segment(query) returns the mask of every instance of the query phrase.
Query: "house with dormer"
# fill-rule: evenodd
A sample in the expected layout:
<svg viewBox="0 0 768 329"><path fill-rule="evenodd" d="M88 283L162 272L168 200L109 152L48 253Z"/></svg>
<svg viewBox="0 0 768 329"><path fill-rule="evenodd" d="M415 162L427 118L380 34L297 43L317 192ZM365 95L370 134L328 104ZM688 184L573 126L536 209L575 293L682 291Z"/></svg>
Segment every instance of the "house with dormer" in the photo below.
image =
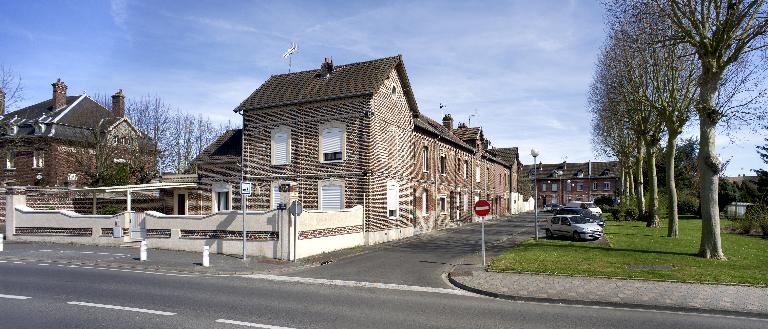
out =
<svg viewBox="0 0 768 329"><path fill-rule="evenodd" d="M1 181L3 185L46 186L63 186L75 184L84 185L83 177L88 175L91 168L97 166L97 161L111 161L115 163L129 163L136 154L136 150L144 148L148 145L140 145L149 140L145 134L136 129L125 116L125 97L121 90L112 96L112 109L107 109L84 93L79 95L71 96L67 94L67 85L59 78L52 86L52 97L48 99L6 114L4 107L0 106L0 148L3 160ZM105 156L104 146L97 150L97 145L109 145L113 152ZM110 158L96 160L100 156ZM148 167L154 167L154 164L144 164Z"/></svg>

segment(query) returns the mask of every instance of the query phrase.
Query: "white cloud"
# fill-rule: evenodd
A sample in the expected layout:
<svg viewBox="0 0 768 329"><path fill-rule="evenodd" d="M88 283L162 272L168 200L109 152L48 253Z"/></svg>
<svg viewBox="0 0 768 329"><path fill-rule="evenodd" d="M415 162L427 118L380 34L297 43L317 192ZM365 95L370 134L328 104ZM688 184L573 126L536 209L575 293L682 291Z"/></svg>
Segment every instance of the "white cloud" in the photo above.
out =
<svg viewBox="0 0 768 329"><path fill-rule="evenodd" d="M113 22L119 27L125 29L128 16L127 0L111 0L110 5L110 15L112 16Z"/></svg>

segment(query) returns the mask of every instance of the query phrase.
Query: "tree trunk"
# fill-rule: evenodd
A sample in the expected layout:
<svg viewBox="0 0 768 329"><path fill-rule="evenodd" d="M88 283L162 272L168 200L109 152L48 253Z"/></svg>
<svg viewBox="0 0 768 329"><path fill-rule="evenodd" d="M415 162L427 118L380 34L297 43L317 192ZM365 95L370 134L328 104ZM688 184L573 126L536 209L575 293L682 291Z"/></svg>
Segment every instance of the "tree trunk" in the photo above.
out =
<svg viewBox="0 0 768 329"><path fill-rule="evenodd" d="M668 237L672 237L674 238L678 237L678 217L677 194L675 183L675 163L674 163L676 148L676 136L670 134L668 138L665 157L666 169L666 182L668 190Z"/></svg>
<svg viewBox="0 0 768 329"><path fill-rule="evenodd" d="M621 183L621 200L626 199L627 192L626 185L626 172L623 166L622 165L621 172L621 177L620 175Z"/></svg>
<svg viewBox="0 0 768 329"><path fill-rule="evenodd" d="M702 61L702 71L699 82L700 89L698 107L700 134L698 161L698 165L700 177L700 193L702 222L701 241L698 255L705 258L725 260L726 258L723 252L720 234L720 225L718 199L718 191L720 163L716 153L716 126L720 118L720 114L715 107L713 99L722 76L712 68L712 61Z"/></svg>
<svg viewBox="0 0 768 329"><path fill-rule="evenodd" d="M642 141L638 141L637 161L635 167L635 186L638 215L644 214L645 208L644 188L643 179L643 155L644 145Z"/></svg>
<svg viewBox="0 0 768 329"><path fill-rule="evenodd" d="M634 186L635 177L632 171L632 167L631 169L630 167L628 171L629 177L627 181L627 185L628 189L627 188L628 196L634 196L635 191Z"/></svg>
<svg viewBox="0 0 768 329"><path fill-rule="evenodd" d="M647 145L646 150L646 161L648 177L649 191L647 214L647 227L659 227L659 206L658 187L656 165L656 146Z"/></svg>

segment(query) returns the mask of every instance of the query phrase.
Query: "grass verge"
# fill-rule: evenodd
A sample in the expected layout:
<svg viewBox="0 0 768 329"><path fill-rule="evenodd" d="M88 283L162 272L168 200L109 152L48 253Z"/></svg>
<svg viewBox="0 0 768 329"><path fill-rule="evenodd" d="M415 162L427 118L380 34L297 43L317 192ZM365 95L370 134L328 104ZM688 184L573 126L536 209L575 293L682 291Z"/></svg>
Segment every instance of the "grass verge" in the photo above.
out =
<svg viewBox="0 0 768 329"><path fill-rule="evenodd" d="M603 276L703 282L736 283L758 285L768 285L768 239L729 233L721 233L724 252L728 261L707 260L695 256L699 246L701 225L701 219L681 218L679 231L681 235L675 239L666 237L667 229L664 222L660 228L646 228L644 222L607 222L605 232L611 244L607 245L585 242L574 242L563 239L551 239L529 240L493 259L489 266L489 270L499 272L529 272L595 276ZM722 221L722 227L731 226L730 222Z"/></svg>

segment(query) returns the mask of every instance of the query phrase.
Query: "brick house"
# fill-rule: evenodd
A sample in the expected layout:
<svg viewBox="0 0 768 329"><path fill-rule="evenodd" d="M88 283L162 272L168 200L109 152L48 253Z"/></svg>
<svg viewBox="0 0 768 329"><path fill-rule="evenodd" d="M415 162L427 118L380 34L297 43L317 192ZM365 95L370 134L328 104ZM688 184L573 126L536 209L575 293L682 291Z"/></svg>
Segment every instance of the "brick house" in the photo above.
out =
<svg viewBox="0 0 768 329"><path fill-rule="evenodd" d="M601 196L607 196L615 200L619 195L621 185L618 176L618 161L598 162L591 161L583 163L570 163L566 162L551 164L538 163L537 180L538 199L537 206L542 207L546 204L556 203L563 205L570 201L592 201ZM532 165L526 165L523 169L529 179L533 178L534 170Z"/></svg>
<svg viewBox="0 0 768 329"><path fill-rule="evenodd" d="M306 209L333 211L364 204L366 221L365 229L374 241L458 225L472 220L471 206L475 199L484 198L493 202L493 216L509 214L511 193L515 193L519 161L512 163L502 160L478 127L454 126L449 114L439 123L423 115L418 109L401 56L336 66L327 58L319 69L272 76L235 109L244 117L244 129L226 132L196 159L198 179L204 190L188 192L213 210L240 209L240 198L237 184L240 180L240 155L244 158L245 179L254 182L254 195L249 199L248 208L254 210L275 209L280 202L280 189L289 186Z"/></svg>
<svg viewBox="0 0 768 329"><path fill-rule="evenodd" d="M6 114L5 109L0 105L0 123L3 128L0 132L0 145L4 160L1 180L3 185L65 186L75 181L84 174L81 161L85 158L95 157L94 144L95 138L105 138L116 145L115 161L130 162L129 152L138 147L135 142L147 136L137 130L125 116L125 98L121 90L112 96L112 110L107 109L86 95L67 96L67 85L59 79L52 84L53 89L52 98Z"/></svg>

